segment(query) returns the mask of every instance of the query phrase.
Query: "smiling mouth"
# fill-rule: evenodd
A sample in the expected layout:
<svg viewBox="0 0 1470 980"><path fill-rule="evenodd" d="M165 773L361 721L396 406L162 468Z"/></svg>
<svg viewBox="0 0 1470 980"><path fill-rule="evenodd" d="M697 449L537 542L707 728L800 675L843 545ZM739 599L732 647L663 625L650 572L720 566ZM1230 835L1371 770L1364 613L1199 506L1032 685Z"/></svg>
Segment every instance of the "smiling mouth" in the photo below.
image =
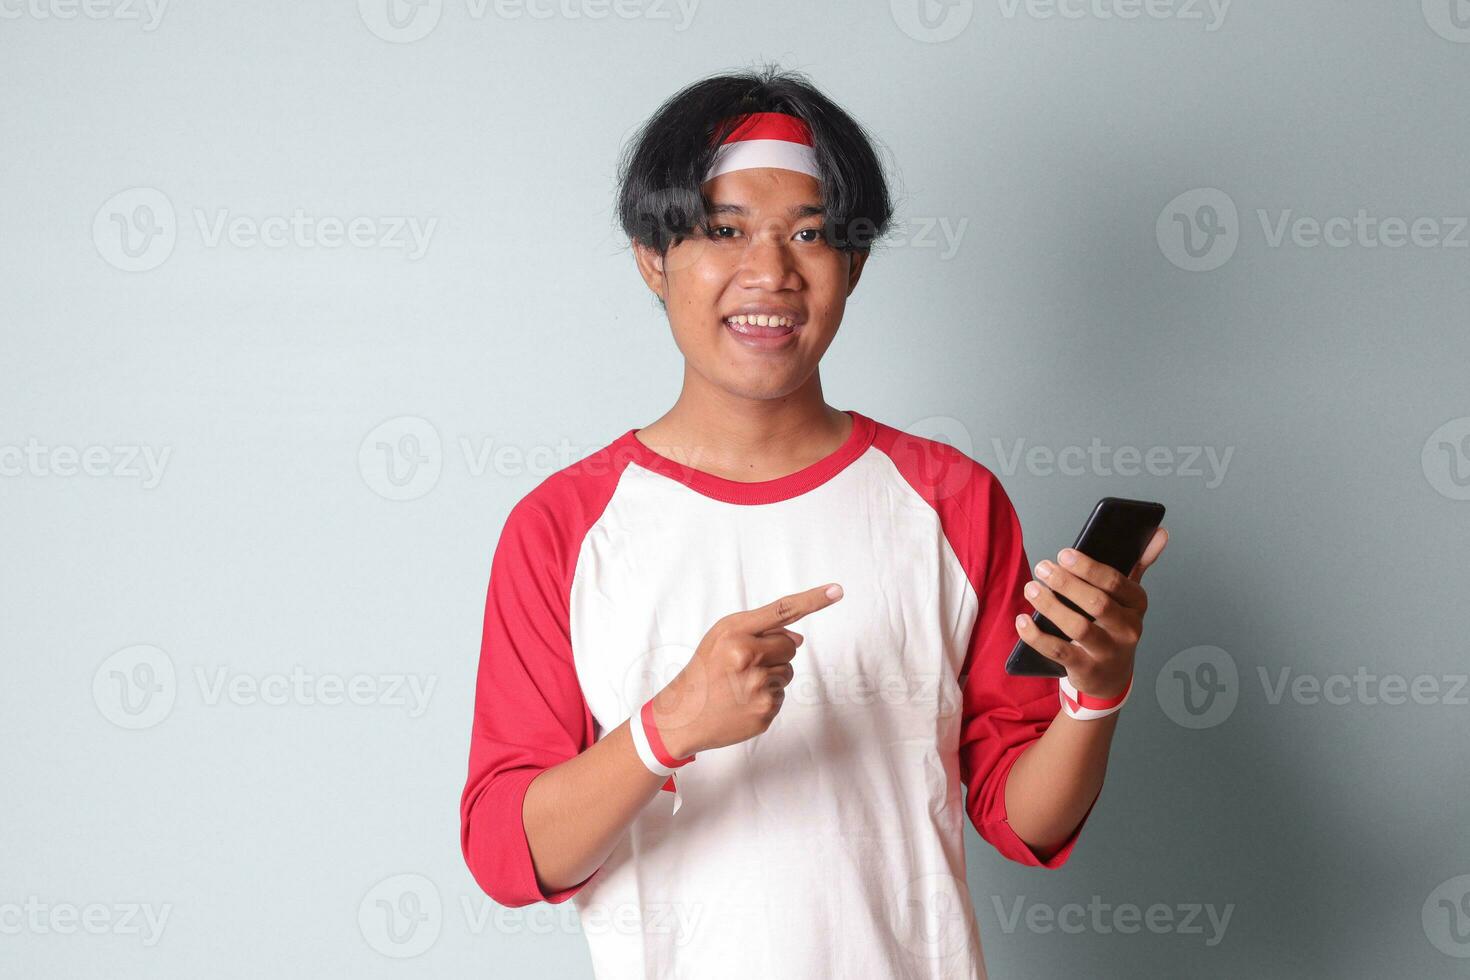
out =
<svg viewBox="0 0 1470 980"><path fill-rule="evenodd" d="M743 344L763 350L784 346L796 333L799 323L793 317L762 313L742 313L724 317L725 328Z"/></svg>

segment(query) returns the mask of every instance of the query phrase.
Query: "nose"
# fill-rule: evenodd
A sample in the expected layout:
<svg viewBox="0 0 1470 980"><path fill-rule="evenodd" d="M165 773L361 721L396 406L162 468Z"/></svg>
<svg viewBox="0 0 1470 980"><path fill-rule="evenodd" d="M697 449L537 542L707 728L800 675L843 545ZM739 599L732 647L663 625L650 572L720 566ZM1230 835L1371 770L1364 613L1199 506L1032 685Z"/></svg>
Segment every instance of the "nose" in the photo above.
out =
<svg viewBox="0 0 1470 980"><path fill-rule="evenodd" d="M800 279L790 244L781 233L764 233L751 236L743 252L737 280L741 287L757 290L775 290L795 288L799 285Z"/></svg>

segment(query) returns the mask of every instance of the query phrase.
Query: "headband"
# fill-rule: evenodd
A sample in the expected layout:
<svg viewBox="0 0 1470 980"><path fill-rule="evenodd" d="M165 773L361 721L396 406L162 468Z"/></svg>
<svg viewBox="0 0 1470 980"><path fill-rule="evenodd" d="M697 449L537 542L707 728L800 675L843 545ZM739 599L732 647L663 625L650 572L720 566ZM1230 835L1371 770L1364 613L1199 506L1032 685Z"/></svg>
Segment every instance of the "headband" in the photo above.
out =
<svg viewBox="0 0 1470 980"><path fill-rule="evenodd" d="M797 116L776 112L757 112L736 117L738 123L719 147L703 180L707 181L723 174L738 170L767 167L798 171L820 179L813 139L808 125Z"/></svg>

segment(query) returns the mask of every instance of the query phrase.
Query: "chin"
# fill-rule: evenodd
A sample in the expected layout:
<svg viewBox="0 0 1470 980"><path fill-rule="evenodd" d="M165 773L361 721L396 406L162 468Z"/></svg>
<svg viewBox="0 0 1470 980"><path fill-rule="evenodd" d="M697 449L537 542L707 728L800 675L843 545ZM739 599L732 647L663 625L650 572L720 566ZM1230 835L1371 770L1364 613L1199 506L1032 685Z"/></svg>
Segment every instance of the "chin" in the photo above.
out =
<svg viewBox="0 0 1470 980"><path fill-rule="evenodd" d="M720 386L732 395L749 400L767 400L783 398L789 395L800 387L800 382L792 379L764 377L723 378Z"/></svg>

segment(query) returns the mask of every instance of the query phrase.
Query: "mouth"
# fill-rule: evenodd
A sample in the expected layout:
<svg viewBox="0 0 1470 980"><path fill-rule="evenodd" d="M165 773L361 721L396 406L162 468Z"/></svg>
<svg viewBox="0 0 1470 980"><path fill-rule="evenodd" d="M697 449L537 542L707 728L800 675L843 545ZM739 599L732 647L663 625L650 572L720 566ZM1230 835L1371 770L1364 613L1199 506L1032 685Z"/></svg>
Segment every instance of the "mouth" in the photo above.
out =
<svg viewBox="0 0 1470 980"><path fill-rule="evenodd" d="M722 321L724 328L740 343L756 350L777 350L792 344L803 322L803 318L790 312L750 310L724 317Z"/></svg>

